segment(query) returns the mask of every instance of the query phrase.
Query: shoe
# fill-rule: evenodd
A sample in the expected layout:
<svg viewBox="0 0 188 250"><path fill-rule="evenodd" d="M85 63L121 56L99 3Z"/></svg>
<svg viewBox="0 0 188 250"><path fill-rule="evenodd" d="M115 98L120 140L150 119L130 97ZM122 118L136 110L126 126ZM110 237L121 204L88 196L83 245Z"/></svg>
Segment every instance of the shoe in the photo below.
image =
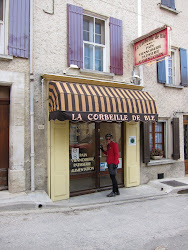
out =
<svg viewBox="0 0 188 250"><path fill-rule="evenodd" d="M116 195L116 193L112 192L106 196L109 197L115 197Z"/></svg>
<svg viewBox="0 0 188 250"><path fill-rule="evenodd" d="M116 195L120 195L119 189L117 192L115 192Z"/></svg>

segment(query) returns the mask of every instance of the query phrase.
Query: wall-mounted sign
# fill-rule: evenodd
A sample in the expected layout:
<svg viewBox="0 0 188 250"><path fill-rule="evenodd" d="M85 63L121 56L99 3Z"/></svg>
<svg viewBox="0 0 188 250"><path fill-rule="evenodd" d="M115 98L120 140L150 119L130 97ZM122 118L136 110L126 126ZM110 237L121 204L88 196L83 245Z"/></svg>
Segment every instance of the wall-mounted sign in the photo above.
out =
<svg viewBox="0 0 188 250"><path fill-rule="evenodd" d="M163 27L155 30L149 33L148 34L134 40L134 56L135 66L137 66L158 59L168 56L170 56L170 49L171 51L170 42L170 32L171 28L165 26Z"/></svg>
<svg viewBox="0 0 188 250"><path fill-rule="evenodd" d="M129 136L129 145L132 146L136 145L136 136Z"/></svg>

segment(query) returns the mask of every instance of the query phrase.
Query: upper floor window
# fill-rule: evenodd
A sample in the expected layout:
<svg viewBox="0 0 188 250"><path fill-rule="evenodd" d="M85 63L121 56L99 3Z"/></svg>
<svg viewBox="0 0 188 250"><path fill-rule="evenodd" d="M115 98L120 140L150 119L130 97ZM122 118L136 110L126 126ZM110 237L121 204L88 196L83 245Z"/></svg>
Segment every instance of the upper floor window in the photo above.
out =
<svg viewBox="0 0 188 250"><path fill-rule="evenodd" d="M94 17L84 15L83 20L83 36L84 64L84 68L87 69L95 70L100 71L104 71L105 65L104 66L105 58L104 56L105 52L105 21Z"/></svg>
<svg viewBox="0 0 188 250"><path fill-rule="evenodd" d="M165 61L166 59L166 83L169 84L176 84L176 69L175 56L175 52L173 49L171 52L171 56L166 58Z"/></svg>
<svg viewBox="0 0 188 250"><path fill-rule="evenodd" d="M67 25L68 29L67 30L68 34L67 45L67 51L68 67L72 64L76 65L82 69L89 69L95 71L101 71L111 73L118 75L123 75L123 44L122 21L118 19L110 17L109 19L90 14L89 12L83 10L83 8L78 6L68 4L67 7ZM109 21L110 28L105 24Z"/></svg>
<svg viewBox="0 0 188 250"><path fill-rule="evenodd" d="M4 35L5 31L4 27L5 25L4 21L5 17L5 0L0 0L0 54L4 54Z"/></svg>
<svg viewBox="0 0 188 250"><path fill-rule="evenodd" d="M169 85L180 85L187 86L188 84L187 64L187 50L185 49L180 48L179 50L174 48L174 49L171 50L171 56L169 57L164 58L163 60L159 60L158 64L157 62L158 78L158 82L163 83L165 83Z"/></svg>
<svg viewBox="0 0 188 250"><path fill-rule="evenodd" d="M28 58L29 56L29 36L30 30L29 32L30 24L30 1L26 0L0 0L0 54L7 55L5 56L9 55L17 57Z"/></svg>
<svg viewBox="0 0 188 250"><path fill-rule="evenodd" d="M161 0L161 4L169 8L174 9L175 9L175 0Z"/></svg>

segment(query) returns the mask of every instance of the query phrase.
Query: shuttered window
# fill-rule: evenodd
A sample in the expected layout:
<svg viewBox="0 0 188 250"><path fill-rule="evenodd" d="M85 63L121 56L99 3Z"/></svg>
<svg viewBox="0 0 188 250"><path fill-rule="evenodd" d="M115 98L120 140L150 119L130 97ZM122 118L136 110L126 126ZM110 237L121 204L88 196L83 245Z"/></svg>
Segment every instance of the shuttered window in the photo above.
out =
<svg viewBox="0 0 188 250"><path fill-rule="evenodd" d="M157 65L157 69L158 81L159 83L163 83L175 85L179 85L181 82L181 85L186 86L188 86L188 81L187 62L187 50L182 48L180 48L180 54L179 51L176 49L172 49L171 53L171 57L167 57L163 60L158 62ZM181 79L178 79L179 74L181 75ZM176 62L180 61L180 65ZM178 58L179 56L179 60L175 60Z"/></svg>
<svg viewBox="0 0 188 250"><path fill-rule="evenodd" d="M157 123L150 123L149 126L149 142L150 152L152 151L152 147L153 148L157 149L158 148L163 151L163 154L165 154L164 149L164 122L159 122Z"/></svg>
<svg viewBox="0 0 188 250"><path fill-rule="evenodd" d="M83 68L98 71L108 72L107 64L108 65L106 53L106 43L105 45L106 37L106 32L110 32L110 72L119 75L123 75L123 62L122 29L122 21L114 18L110 18L110 30L106 29L105 20L94 15L89 15L83 14L83 9L80 7L67 4L67 13L68 21L67 19L68 45L68 49L67 53L68 61L68 67L72 64L76 65L80 68Z"/></svg>
<svg viewBox="0 0 188 250"><path fill-rule="evenodd" d="M122 34L122 21L114 18L110 18L110 72L115 74L118 75L123 75L123 53Z"/></svg>
<svg viewBox="0 0 188 250"><path fill-rule="evenodd" d="M29 10L30 6L30 1L26 0L9 0L9 40L8 49L9 55L12 55L16 57L28 58L29 56L29 24L30 16L29 18L30 12Z"/></svg>
<svg viewBox="0 0 188 250"><path fill-rule="evenodd" d="M175 0L161 0L161 4L164 5L169 8L175 9Z"/></svg>
<svg viewBox="0 0 188 250"><path fill-rule="evenodd" d="M0 0L0 54L4 54L4 32L5 34L4 30L5 26L4 28L5 23L4 21L5 5L5 0Z"/></svg>
<svg viewBox="0 0 188 250"><path fill-rule="evenodd" d="M188 86L188 81L187 66L187 50L182 48L180 48L180 59L181 75L181 84L184 86Z"/></svg>

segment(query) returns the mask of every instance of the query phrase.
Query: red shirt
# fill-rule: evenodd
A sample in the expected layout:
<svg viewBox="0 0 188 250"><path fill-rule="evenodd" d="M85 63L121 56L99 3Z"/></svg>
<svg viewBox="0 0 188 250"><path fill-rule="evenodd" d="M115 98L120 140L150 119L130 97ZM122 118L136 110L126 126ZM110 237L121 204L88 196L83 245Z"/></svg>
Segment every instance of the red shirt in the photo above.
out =
<svg viewBox="0 0 188 250"><path fill-rule="evenodd" d="M112 163L116 165L119 163L119 152L117 143L116 143L112 141L107 145L107 151L103 151L104 154L107 155L107 160L106 158L107 164L112 164Z"/></svg>

